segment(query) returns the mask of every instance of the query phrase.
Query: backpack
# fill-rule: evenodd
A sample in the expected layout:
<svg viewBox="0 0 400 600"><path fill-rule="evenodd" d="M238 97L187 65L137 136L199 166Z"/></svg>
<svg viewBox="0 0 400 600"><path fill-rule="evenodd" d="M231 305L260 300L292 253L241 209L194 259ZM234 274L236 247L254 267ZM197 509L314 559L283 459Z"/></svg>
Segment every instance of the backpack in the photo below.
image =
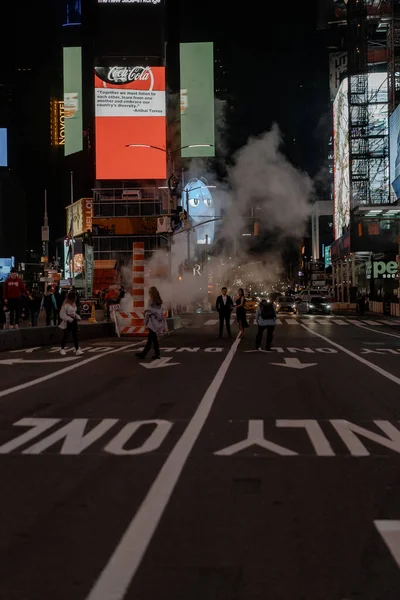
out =
<svg viewBox="0 0 400 600"><path fill-rule="evenodd" d="M264 302L260 304L260 313L261 319L265 320L270 319L275 319L275 312L274 307L272 303L268 303Z"/></svg>

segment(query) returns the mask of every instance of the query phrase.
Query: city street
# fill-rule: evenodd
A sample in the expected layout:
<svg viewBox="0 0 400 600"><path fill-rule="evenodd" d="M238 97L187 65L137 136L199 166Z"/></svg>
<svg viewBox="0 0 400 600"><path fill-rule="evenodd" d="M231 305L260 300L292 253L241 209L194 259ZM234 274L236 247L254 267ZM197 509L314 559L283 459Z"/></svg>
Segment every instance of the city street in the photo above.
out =
<svg viewBox="0 0 400 600"><path fill-rule="evenodd" d="M272 352L254 351L256 327L252 323L242 340L237 339L237 325L232 324L233 339L218 339L217 315L197 315L187 319L185 327L161 339L161 361L141 360L134 357L144 342L134 338L87 341L82 346L85 355L78 357L71 351L61 358L58 347L33 348L0 354L0 473L1 487L0 538L0 600L399 600L400 592L400 321L389 317L328 316L324 317L279 315Z"/></svg>

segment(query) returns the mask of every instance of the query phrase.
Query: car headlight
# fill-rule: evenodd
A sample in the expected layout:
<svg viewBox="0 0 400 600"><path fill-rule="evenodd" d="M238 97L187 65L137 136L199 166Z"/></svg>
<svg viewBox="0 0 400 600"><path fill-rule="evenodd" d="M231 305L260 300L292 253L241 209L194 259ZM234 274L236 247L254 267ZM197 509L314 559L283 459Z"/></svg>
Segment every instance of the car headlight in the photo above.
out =
<svg viewBox="0 0 400 600"><path fill-rule="evenodd" d="M331 305L329 304L325 307L328 309L332 308L331 307Z"/></svg>
<svg viewBox="0 0 400 600"><path fill-rule="evenodd" d="M309 304L309 308L314 308L314 305L313 304Z"/></svg>
<svg viewBox="0 0 400 600"><path fill-rule="evenodd" d="M294 304L293 303L292 308L296 308L296 304Z"/></svg>

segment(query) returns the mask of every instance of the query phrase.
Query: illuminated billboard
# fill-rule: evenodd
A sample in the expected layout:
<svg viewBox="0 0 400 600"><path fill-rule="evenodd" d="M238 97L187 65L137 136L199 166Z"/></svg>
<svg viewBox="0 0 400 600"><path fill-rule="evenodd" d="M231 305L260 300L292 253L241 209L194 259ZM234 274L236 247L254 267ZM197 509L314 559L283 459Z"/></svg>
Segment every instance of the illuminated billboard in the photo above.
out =
<svg viewBox="0 0 400 600"><path fill-rule="evenodd" d="M163 4L163 0L97 0L98 3L107 4L129 4L146 5L150 5L154 6L161 5Z"/></svg>
<svg viewBox="0 0 400 600"><path fill-rule="evenodd" d="M339 238L349 226L350 218L350 167L349 144L349 118L348 95L348 81L346 77L342 82L340 86L333 105L334 147L334 219L335 229L334 233L335 239Z"/></svg>
<svg viewBox="0 0 400 600"><path fill-rule="evenodd" d="M0 167L7 167L8 165L8 158L7 137L7 129L5 128L0 128Z"/></svg>
<svg viewBox="0 0 400 600"><path fill-rule="evenodd" d="M74 238L78 236L82 235L88 231L92 231L93 219L94 212L93 205L93 198L82 198L74 203L66 206L66 220L67 234Z"/></svg>
<svg viewBox="0 0 400 600"><path fill-rule="evenodd" d="M64 98L64 130L65 140L64 144L65 152L65 156L73 154L83 149L83 131L82 108L82 54L81 47L67 47L63 49L63 76Z"/></svg>
<svg viewBox="0 0 400 600"><path fill-rule="evenodd" d="M185 209L188 210L190 220L196 235L196 240L198 244L212 244L215 236L215 203L212 197L210 190L203 181L197 179L193 179L185 186L183 200ZM189 202L189 207L186 206Z"/></svg>
<svg viewBox="0 0 400 600"><path fill-rule="evenodd" d="M400 105L398 105L394 112L391 115L389 119L389 129L390 151L390 182L396 199L400 199Z"/></svg>
<svg viewBox="0 0 400 600"><path fill-rule="evenodd" d="M72 26L81 25L82 7L82 0L66 0L65 9L66 10L65 15L65 22L63 26Z"/></svg>
<svg viewBox="0 0 400 600"><path fill-rule="evenodd" d="M166 179L166 142L165 67L148 65L143 59L133 59L115 59L115 64L95 67L95 122L96 144L96 179L101 180L113 180Z"/></svg>
<svg viewBox="0 0 400 600"><path fill-rule="evenodd" d="M180 43L180 77L181 135L181 146L195 146L190 148L183 148L182 157L206 157L215 156L215 126L214 103L214 55L212 42L205 43Z"/></svg>

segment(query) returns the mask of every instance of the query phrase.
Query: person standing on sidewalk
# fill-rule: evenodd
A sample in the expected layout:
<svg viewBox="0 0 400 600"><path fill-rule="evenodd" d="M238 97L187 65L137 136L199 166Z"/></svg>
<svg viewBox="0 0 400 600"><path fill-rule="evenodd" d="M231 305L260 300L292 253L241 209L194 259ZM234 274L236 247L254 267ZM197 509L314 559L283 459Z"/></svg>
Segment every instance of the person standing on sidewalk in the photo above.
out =
<svg viewBox="0 0 400 600"><path fill-rule="evenodd" d="M234 305L233 301L231 296L227 295L227 288L223 287L221 290L221 295L217 297L216 304L216 309L219 315L219 337L222 338L223 332L224 322L225 322L227 333L229 338L232 338L230 324L231 315Z"/></svg>
<svg viewBox="0 0 400 600"><path fill-rule="evenodd" d="M256 315L256 321L258 328L255 344L255 349L260 350L263 334L265 330L267 331L266 350L270 352L276 323L276 313L274 304L263 299L257 308Z"/></svg>
<svg viewBox="0 0 400 600"><path fill-rule="evenodd" d="M146 345L144 349L141 353L137 353L135 357L145 359L153 344L154 347L154 353L153 360L160 359L160 352L159 348L158 335L164 333L166 330L167 326L162 306L162 300L156 287L152 286L149 290L149 302L147 310L145 312L145 324L148 329L148 337Z"/></svg>
<svg viewBox="0 0 400 600"><path fill-rule="evenodd" d="M74 344L76 355L82 355L83 351L79 348L78 331L78 322L82 318L77 314L76 296L74 292L70 290L60 310L60 318L63 320L59 326L63 331L63 336L61 346L61 355L66 355L65 345L67 341L69 332L71 332Z"/></svg>
<svg viewBox="0 0 400 600"><path fill-rule="evenodd" d="M10 313L10 328L18 329L18 324L20 316L20 310L22 298L23 295L28 295L27 289L22 281L17 274L17 270L13 267L10 272L9 276L6 280L4 287L4 301Z"/></svg>
<svg viewBox="0 0 400 600"><path fill-rule="evenodd" d="M49 285L42 299L41 310L45 309L46 315L46 326L50 326L52 318L53 318L54 327L58 325L57 308L56 300L52 290L52 286Z"/></svg>

